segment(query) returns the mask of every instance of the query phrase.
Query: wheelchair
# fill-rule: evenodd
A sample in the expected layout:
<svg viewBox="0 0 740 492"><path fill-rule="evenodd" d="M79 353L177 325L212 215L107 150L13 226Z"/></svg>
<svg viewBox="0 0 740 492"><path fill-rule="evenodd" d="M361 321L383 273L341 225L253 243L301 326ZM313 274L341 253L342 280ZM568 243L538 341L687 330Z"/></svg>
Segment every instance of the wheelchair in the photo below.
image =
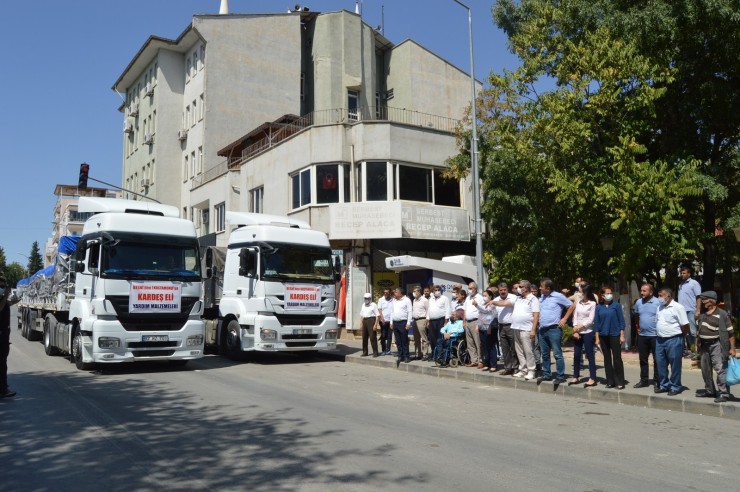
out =
<svg viewBox="0 0 740 492"><path fill-rule="evenodd" d="M460 365L465 365L470 362L470 358L467 349L465 334L463 333L458 335L454 335L450 338L450 342L446 349L444 349L440 355L437 347L434 348L433 357L435 364L439 367L444 367L449 366L454 368Z"/></svg>

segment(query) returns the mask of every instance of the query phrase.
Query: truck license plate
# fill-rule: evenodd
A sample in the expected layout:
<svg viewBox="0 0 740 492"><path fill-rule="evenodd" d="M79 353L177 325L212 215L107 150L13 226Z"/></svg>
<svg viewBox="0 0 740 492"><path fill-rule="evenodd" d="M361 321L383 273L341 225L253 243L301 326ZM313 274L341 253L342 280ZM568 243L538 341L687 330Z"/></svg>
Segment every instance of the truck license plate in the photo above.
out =
<svg viewBox="0 0 740 492"><path fill-rule="evenodd" d="M143 335L142 338L142 342L164 342L169 341L169 339L168 335Z"/></svg>
<svg viewBox="0 0 740 492"><path fill-rule="evenodd" d="M293 329L293 334L296 335L300 335L311 334L311 329L307 329L303 328L305 329Z"/></svg>

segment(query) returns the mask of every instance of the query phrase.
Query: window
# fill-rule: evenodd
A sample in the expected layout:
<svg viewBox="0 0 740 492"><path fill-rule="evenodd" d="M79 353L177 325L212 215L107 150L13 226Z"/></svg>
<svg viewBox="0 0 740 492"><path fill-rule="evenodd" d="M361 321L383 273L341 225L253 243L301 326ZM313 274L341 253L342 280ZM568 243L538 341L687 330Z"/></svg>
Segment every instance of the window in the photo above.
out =
<svg viewBox="0 0 740 492"><path fill-rule="evenodd" d="M359 91L348 90L348 119L354 121L358 120L359 95Z"/></svg>
<svg viewBox="0 0 740 492"><path fill-rule="evenodd" d="M154 184L155 166L155 159L152 159L151 163L151 167L149 172L150 174L150 184L152 185Z"/></svg>
<svg viewBox="0 0 740 492"><path fill-rule="evenodd" d="M182 213L182 217L183 219L187 219L187 207L183 207Z"/></svg>
<svg viewBox="0 0 740 492"><path fill-rule="evenodd" d="M300 101L303 102L305 101L305 72L302 71L300 75Z"/></svg>
<svg viewBox="0 0 740 492"><path fill-rule="evenodd" d="M343 189L344 187L343 194L345 203L349 203L351 200L351 179L350 164L342 164L343 178Z"/></svg>
<svg viewBox="0 0 740 492"><path fill-rule="evenodd" d="M187 129L190 127L191 117L190 107L189 104L186 108L184 119L184 124L183 128Z"/></svg>
<svg viewBox="0 0 740 492"><path fill-rule="evenodd" d="M202 93L199 97L199 103L200 101L199 108L199 112L198 116L199 120L202 120L204 116L204 96Z"/></svg>
<svg viewBox="0 0 740 492"><path fill-rule="evenodd" d="M190 57L188 57L186 61L186 83L188 82L190 78L190 74L192 69L192 62Z"/></svg>
<svg viewBox="0 0 740 492"><path fill-rule="evenodd" d="M204 209L202 210L201 211L201 216L202 228L201 233L202 235L209 234L209 211L208 209Z"/></svg>
<svg viewBox="0 0 740 492"><path fill-rule="evenodd" d="M440 170L434 170L434 204L439 205L457 207L461 207L460 181L454 179L445 179L442 175Z"/></svg>
<svg viewBox="0 0 740 492"><path fill-rule="evenodd" d="M310 169L306 169L296 174L291 177L292 183L292 208L295 209L308 204L311 202L311 174Z"/></svg>
<svg viewBox="0 0 740 492"><path fill-rule="evenodd" d="M196 100L193 100L192 103L192 119L191 126L193 126L196 124L197 114Z"/></svg>
<svg viewBox="0 0 740 492"><path fill-rule="evenodd" d="M199 58L198 49L196 49L193 54L193 69L194 75L196 74L199 68Z"/></svg>
<svg viewBox="0 0 740 492"><path fill-rule="evenodd" d="M375 115L376 119L380 120L381 118L381 108L380 93L376 91L375 96Z"/></svg>
<svg viewBox="0 0 740 492"><path fill-rule="evenodd" d="M402 165L398 167L398 191L400 199L414 201L431 203L433 201L432 194L432 169Z"/></svg>
<svg viewBox="0 0 740 492"><path fill-rule="evenodd" d="M216 232L221 232L225 230L225 203L223 202L214 206L216 220L215 229Z"/></svg>
<svg viewBox="0 0 740 492"><path fill-rule="evenodd" d="M203 44L200 48L201 57L200 55L201 61L201 69L204 67L206 59L206 49L204 45Z"/></svg>
<svg viewBox="0 0 740 492"><path fill-rule="evenodd" d="M250 212L255 213L263 213L264 211L263 207L264 191L264 187L259 187L250 191Z"/></svg>
<svg viewBox="0 0 740 492"><path fill-rule="evenodd" d="M365 177L366 201L384 201L388 200L388 191L387 162L367 162L365 165Z"/></svg>
<svg viewBox="0 0 740 492"><path fill-rule="evenodd" d="M203 147L199 145L198 150L198 159L197 174L201 174L203 171Z"/></svg>
<svg viewBox="0 0 740 492"><path fill-rule="evenodd" d="M191 177L194 177L196 173L196 167L197 163L196 162L196 156L195 151L192 151L190 156L191 162Z"/></svg>
<svg viewBox="0 0 740 492"><path fill-rule="evenodd" d="M187 181L188 177L189 167L189 157L187 154L184 156L183 171L183 182Z"/></svg>
<svg viewBox="0 0 740 492"><path fill-rule="evenodd" d="M325 203L339 203L339 175L338 170L339 166L336 164L320 165L316 166L316 203L322 204Z"/></svg>

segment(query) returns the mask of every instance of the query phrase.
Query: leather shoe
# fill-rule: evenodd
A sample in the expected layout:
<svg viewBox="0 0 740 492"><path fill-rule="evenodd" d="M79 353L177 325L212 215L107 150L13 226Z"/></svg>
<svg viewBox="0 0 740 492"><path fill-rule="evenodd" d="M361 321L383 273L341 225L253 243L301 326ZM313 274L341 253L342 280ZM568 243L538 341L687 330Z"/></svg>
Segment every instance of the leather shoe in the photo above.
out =
<svg viewBox="0 0 740 492"><path fill-rule="evenodd" d="M13 397L17 394L16 392L9 389L8 389L2 394L0 394L0 398L8 398Z"/></svg>
<svg viewBox="0 0 740 492"><path fill-rule="evenodd" d="M668 389L659 387L656 387L654 391L654 393L658 394L661 393L668 393L669 391Z"/></svg>
<svg viewBox="0 0 740 492"><path fill-rule="evenodd" d="M635 388L642 388L650 386L650 385L647 381L643 380L641 380L632 387Z"/></svg>
<svg viewBox="0 0 740 492"><path fill-rule="evenodd" d="M615 388L615 385L613 384L608 384L604 386L606 387L604 388L610 389Z"/></svg>
<svg viewBox="0 0 740 492"><path fill-rule="evenodd" d="M672 390L668 392L668 396L675 396L680 394L681 392L681 390Z"/></svg>
<svg viewBox="0 0 740 492"><path fill-rule="evenodd" d="M563 378L555 378L553 382L555 386L556 385L562 384L567 382L567 379Z"/></svg>
<svg viewBox="0 0 740 492"><path fill-rule="evenodd" d="M411 361L411 359L409 358L405 358L403 362L406 363L410 363Z"/></svg>
<svg viewBox="0 0 740 492"><path fill-rule="evenodd" d="M696 397L705 398L712 398L716 397L715 393L708 392L707 390L697 390L695 395Z"/></svg>
<svg viewBox="0 0 740 492"><path fill-rule="evenodd" d="M724 403L729 401L729 395L721 394L722 395L717 396L714 400L715 403Z"/></svg>

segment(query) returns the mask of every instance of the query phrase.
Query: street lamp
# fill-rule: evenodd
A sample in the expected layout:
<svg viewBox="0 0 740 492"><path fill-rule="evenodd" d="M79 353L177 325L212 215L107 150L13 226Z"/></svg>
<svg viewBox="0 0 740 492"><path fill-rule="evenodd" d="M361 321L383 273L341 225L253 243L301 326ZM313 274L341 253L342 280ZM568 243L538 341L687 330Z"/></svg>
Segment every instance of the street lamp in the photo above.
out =
<svg viewBox="0 0 740 492"><path fill-rule="evenodd" d="M476 240L476 266L478 274L477 282L480 289L484 289L483 257L480 197L480 191L477 142L477 120L473 46L472 15L472 11L470 7L459 0L452 0L456 3L464 8L468 11L469 31L470 69L471 91L471 117L472 125L471 148L471 160L473 188L474 228Z"/></svg>
<svg viewBox="0 0 740 492"><path fill-rule="evenodd" d="M30 276L30 271L28 268L28 263L24 269L24 273L27 277ZM29 256L26 255L21 253L16 253L19 255L27 259L29 264L31 260Z"/></svg>

